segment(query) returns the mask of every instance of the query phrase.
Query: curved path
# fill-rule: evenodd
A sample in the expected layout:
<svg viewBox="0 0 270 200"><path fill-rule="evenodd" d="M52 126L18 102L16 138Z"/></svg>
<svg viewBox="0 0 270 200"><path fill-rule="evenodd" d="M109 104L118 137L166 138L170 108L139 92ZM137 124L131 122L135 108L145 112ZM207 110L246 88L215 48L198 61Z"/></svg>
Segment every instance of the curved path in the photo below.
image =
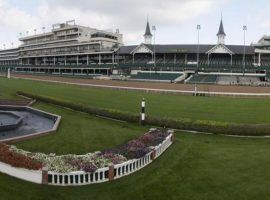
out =
<svg viewBox="0 0 270 200"><path fill-rule="evenodd" d="M96 87L109 88L116 89L133 90L137 90L153 92L158 92L171 93L192 95L194 92L194 85L182 84L159 83L147 82L122 81L104 80L96 80L88 79L72 78L49 76L37 76L25 74L12 74L13 78L25 79L38 81L58 83L77 85L83 86ZM270 98L270 87L261 87L239 86L234 86L212 85L198 85L198 93L204 93L211 96L229 96L252 97L259 97Z"/></svg>

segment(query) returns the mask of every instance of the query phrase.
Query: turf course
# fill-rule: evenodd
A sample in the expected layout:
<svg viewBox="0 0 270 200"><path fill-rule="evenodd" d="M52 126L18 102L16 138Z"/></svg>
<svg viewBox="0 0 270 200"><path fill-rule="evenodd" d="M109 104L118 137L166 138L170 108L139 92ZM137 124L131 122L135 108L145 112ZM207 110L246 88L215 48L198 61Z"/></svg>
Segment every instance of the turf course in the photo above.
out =
<svg viewBox="0 0 270 200"><path fill-rule="evenodd" d="M0 78L0 98L15 97L15 93L19 90L32 93L55 98L56 99L68 101L95 107L116 109L133 113L138 113L140 110L140 102L143 97L146 98L147 104L146 110L149 115L161 117L182 118L188 118L192 119L220 121L224 122L247 123L270 123L270 101L267 99L239 99L241 98L202 97L180 96L164 94L148 94L144 92L124 91L105 89L101 89L68 85L37 82L26 80L19 80Z"/></svg>
<svg viewBox="0 0 270 200"><path fill-rule="evenodd" d="M150 165L139 172L113 182L81 187L61 187L43 186L29 183L4 175L0 173L0 200L33 199L47 200L54 199L93 199L110 200L119 199L154 200L158 199L193 200L239 200L270 199L270 172L269 168L270 162L270 139L253 139L235 138L213 135L193 135L180 132L176 132L176 141L162 156ZM144 96L150 101L148 110L152 115L165 116L169 115L176 117L186 115L201 119L217 119L223 121L230 121L247 122L269 122L267 115L270 111L268 100L240 99L214 98L199 98L168 95L148 94L144 93L96 89L40 83L29 81L0 79L0 97L16 98L15 94L16 90L23 90L70 101L78 101L84 104L111 108L126 109L131 112L138 112L139 108L133 105ZM59 154L72 153L80 154L108 148L122 144L146 131L149 127L140 127L133 124L116 122L97 118L81 113L37 102L34 107L57 114L61 115L63 119L59 130L56 134L16 144L19 148L36 152L40 151L48 153L55 152ZM159 107L157 102L171 102L171 104L161 104ZM248 117L242 116L237 112L246 113ZM184 105L184 101L190 108L175 105ZM161 111L168 106L169 112ZM213 108L219 104L218 112ZM191 111L183 114L185 109ZM231 117L225 114L234 113ZM151 110L160 107L157 111Z"/></svg>
<svg viewBox="0 0 270 200"><path fill-rule="evenodd" d="M75 112L71 110L61 108L46 104L40 103L36 103L33 107L49 112L61 115L62 119L57 134L53 134L48 136L35 139L16 144L17 147L33 152L55 153L60 155L65 154L73 153L78 154L84 154L88 153L112 148L125 143L144 133L148 131L148 127L141 127L134 124L118 122L102 119L88 115L83 113Z"/></svg>
<svg viewBox="0 0 270 200"><path fill-rule="evenodd" d="M63 187L41 186L21 181L4 175L0 175L0 188L1 194L0 199L10 200L23 199L38 199L42 200L59 199L94 199L109 200L120 199L153 200L159 199L202 200L233 200L244 199L248 200L261 199L269 199L270 194L269 187L270 182L269 159L269 140L259 140L227 138L220 136L209 136L182 134L178 133L176 139L176 143L157 160L148 167L130 176L108 183L78 187Z"/></svg>

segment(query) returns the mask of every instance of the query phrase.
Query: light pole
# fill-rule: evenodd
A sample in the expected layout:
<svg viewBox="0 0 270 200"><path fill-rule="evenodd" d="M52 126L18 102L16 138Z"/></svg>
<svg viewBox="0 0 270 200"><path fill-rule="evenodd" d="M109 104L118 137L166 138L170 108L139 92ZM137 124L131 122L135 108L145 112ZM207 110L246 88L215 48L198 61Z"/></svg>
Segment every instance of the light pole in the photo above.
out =
<svg viewBox="0 0 270 200"><path fill-rule="evenodd" d="M245 60L246 54L246 36L247 26L245 25L243 26L244 38L244 46L243 61L243 77L245 73L246 62Z"/></svg>
<svg viewBox="0 0 270 200"><path fill-rule="evenodd" d="M197 50L197 73L199 69L199 58L200 44L200 35L201 25L197 25L197 33L198 31L197 37L198 41Z"/></svg>
<svg viewBox="0 0 270 200"><path fill-rule="evenodd" d="M154 59L154 63L155 73L157 71L156 68L156 26L152 26L152 28L154 35L154 53L153 51L154 57L153 55Z"/></svg>

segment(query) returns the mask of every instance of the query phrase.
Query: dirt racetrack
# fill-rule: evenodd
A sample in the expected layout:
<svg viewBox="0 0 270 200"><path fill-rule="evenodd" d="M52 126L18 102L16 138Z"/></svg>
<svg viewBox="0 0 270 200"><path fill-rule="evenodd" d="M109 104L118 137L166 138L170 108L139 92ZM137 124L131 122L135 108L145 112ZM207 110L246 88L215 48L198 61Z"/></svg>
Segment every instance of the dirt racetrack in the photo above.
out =
<svg viewBox="0 0 270 200"><path fill-rule="evenodd" d="M157 83L153 82L142 82L124 81L102 80L83 79L77 78L72 78L49 76L38 76L23 74L12 74L12 78L17 78L28 79L52 82L61 83L71 84L94 87L109 87L117 89L117 88L122 89L143 90L147 90L157 92L160 90L162 92L167 92L189 94L193 94L195 85L183 84ZM262 87L240 86L233 86L211 85L198 85L197 88L200 93L207 93L213 96L236 96L265 97L270 98L270 87Z"/></svg>

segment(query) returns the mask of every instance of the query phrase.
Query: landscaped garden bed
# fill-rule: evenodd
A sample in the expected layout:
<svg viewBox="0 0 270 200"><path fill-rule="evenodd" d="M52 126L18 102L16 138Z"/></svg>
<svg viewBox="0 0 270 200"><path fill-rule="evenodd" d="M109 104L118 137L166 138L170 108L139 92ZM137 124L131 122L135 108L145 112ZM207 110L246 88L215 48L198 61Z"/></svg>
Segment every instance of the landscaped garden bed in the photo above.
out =
<svg viewBox="0 0 270 200"><path fill-rule="evenodd" d="M46 180L41 183L50 183L54 185L76 185L100 182L104 182L109 180L113 180L114 177L118 178L141 168L148 164L168 148L172 141L173 136L172 131L169 131L157 129L151 129L150 131L140 137L130 141L128 143L115 148L99 152L89 153L85 155L77 155L73 154L65 155L61 155L38 153L34 153L19 149L14 146L9 146L0 142L0 162L4 163L16 168L21 168L29 170L43 170L42 175ZM114 166L118 166L117 170Z"/></svg>

